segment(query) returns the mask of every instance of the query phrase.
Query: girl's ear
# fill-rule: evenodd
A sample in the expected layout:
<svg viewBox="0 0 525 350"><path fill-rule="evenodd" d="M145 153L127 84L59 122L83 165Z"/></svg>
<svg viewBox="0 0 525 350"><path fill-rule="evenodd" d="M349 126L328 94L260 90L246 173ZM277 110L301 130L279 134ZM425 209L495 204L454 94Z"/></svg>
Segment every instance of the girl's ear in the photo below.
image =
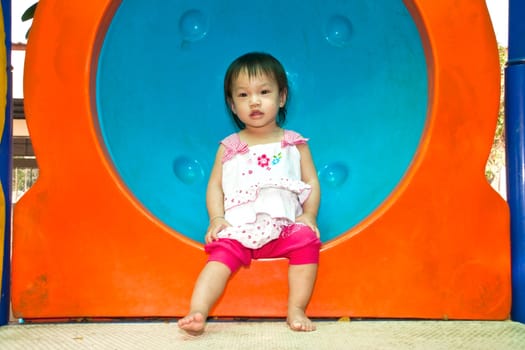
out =
<svg viewBox="0 0 525 350"><path fill-rule="evenodd" d="M279 104L280 108L284 107L285 103L286 105L287 95L287 89L283 89L280 93L280 102Z"/></svg>

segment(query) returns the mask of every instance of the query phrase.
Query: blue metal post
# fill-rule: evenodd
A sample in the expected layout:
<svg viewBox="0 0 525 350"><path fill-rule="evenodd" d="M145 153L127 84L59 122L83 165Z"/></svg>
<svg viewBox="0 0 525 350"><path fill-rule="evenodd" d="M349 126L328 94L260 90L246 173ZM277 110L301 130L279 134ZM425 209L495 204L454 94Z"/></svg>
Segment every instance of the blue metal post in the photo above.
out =
<svg viewBox="0 0 525 350"><path fill-rule="evenodd" d="M11 72L11 0L1 0L2 10L4 22L4 28L0 28L5 31L5 41L3 44L6 49L6 66L1 68L7 76L7 85L6 106L5 110L0 113L5 113L3 131L1 136L0 151L0 182L1 186L0 190L4 192L5 209L4 242L0 242L0 250L3 250L3 258L2 269L0 277L2 279L0 295L0 326L7 324L9 320L10 300L10 262L11 240L11 194L12 186L11 181L12 177L11 173L12 169L11 163L12 153L12 129L11 108L12 94L11 83L12 79Z"/></svg>
<svg viewBox="0 0 525 350"><path fill-rule="evenodd" d="M525 324L525 39L525 22L523 22L523 14L525 14L525 0L509 0L509 33L508 60L505 72L505 99L507 155L508 199L511 215L511 245L512 267L512 302L511 319Z"/></svg>

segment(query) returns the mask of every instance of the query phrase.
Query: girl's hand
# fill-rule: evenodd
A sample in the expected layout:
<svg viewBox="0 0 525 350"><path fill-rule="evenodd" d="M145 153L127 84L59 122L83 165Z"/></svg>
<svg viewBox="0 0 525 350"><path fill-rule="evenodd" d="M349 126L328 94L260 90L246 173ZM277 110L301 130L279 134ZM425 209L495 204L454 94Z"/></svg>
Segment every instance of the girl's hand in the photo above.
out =
<svg viewBox="0 0 525 350"><path fill-rule="evenodd" d="M218 239L217 234L224 229L231 226L224 218L225 217L216 217L211 219L207 232L205 236L205 241L206 243L210 243Z"/></svg>
<svg viewBox="0 0 525 350"><path fill-rule="evenodd" d="M297 222L295 223L301 223L307 226L313 230L316 234L317 238L320 238L320 232L317 226L316 219L314 215L311 215L307 213L303 213L303 214L297 217L295 221Z"/></svg>

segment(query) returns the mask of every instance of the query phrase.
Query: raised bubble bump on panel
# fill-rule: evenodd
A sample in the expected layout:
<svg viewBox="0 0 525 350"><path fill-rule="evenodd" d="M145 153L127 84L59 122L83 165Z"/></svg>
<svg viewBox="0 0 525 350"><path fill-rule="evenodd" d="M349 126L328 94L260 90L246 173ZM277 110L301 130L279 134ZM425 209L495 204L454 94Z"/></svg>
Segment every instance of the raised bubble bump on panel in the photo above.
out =
<svg viewBox="0 0 525 350"><path fill-rule="evenodd" d="M319 178L322 184L326 184L333 187L339 187L343 185L349 176L349 172L348 168L344 163L340 162L336 162L325 165L319 171Z"/></svg>
<svg viewBox="0 0 525 350"><path fill-rule="evenodd" d="M345 47L349 45L351 38L353 34L353 27L351 22L346 16L338 15L334 15L327 20L325 26L325 37L328 42L333 45L337 47Z"/></svg>
<svg viewBox="0 0 525 350"><path fill-rule="evenodd" d="M202 182L204 178L205 174L203 169L201 165L197 160L191 159L187 157L182 156L175 159L173 163L173 169L176 176L180 181L184 183L189 185Z"/></svg>
<svg viewBox="0 0 525 350"><path fill-rule="evenodd" d="M180 18L179 23L179 29L182 35L184 40L192 42L200 40L206 36L208 32L208 20L206 15L202 12L198 10L189 10L184 13Z"/></svg>

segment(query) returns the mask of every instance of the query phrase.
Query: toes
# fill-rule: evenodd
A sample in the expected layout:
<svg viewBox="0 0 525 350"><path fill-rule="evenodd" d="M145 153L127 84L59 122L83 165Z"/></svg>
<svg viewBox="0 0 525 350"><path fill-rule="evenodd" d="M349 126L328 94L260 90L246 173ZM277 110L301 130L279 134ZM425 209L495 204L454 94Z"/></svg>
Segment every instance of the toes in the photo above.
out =
<svg viewBox="0 0 525 350"><path fill-rule="evenodd" d="M183 326L192 323L194 319L193 315L188 315L190 316L187 316L178 320L177 322L179 326Z"/></svg>
<svg viewBox="0 0 525 350"><path fill-rule="evenodd" d="M195 336L201 335L204 331L205 325L205 318L201 313L196 313L187 316L181 319L177 322L180 329L181 329L190 335Z"/></svg>
<svg viewBox="0 0 525 350"><path fill-rule="evenodd" d="M294 321L296 322L293 322L289 323L291 329L297 331L301 330L301 326L302 326L300 322Z"/></svg>
<svg viewBox="0 0 525 350"><path fill-rule="evenodd" d="M317 330L314 324L309 320L305 320L301 321L297 320L295 321L289 322L289 326L292 330L302 332L300 331L307 332Z"/></svg>

